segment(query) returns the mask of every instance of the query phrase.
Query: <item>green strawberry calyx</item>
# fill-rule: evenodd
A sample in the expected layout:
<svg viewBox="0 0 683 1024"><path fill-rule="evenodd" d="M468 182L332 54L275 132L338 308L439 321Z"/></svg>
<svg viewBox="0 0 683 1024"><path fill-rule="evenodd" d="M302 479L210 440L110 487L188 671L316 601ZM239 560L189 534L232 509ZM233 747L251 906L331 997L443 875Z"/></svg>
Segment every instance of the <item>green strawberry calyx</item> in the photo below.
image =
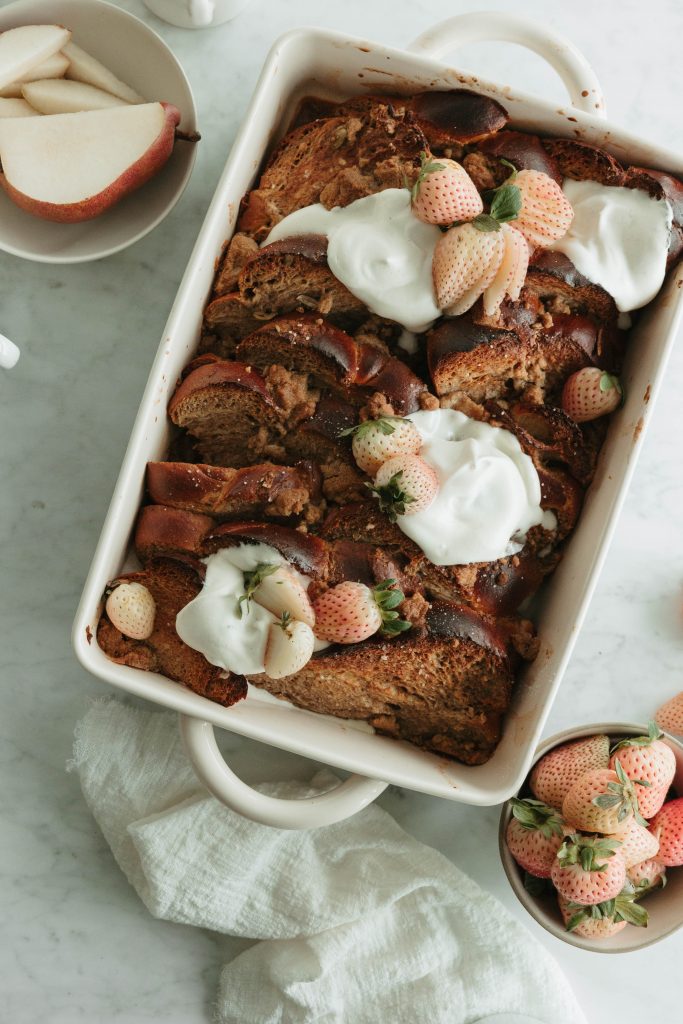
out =
<svg viewBox="0 0 683 1024"><path fill-rule="evenodd" d="M256 589L266 577L270 575L280 567L278 564L264 563L260 563L252 570L248 570L243 573L245 588L245 592L238 598L237 607L237 616L242 619L245 607L248 610L251 600Z"/></svg>
<svg viewBox="0 0 683 1024"><path fill-rule="evenodd" d="M558 812L541 801L529 798L525 799L512 798L511 802L513 818L525 829L532 831L540 831L545 838L550 839L554 835L562 835L563 822Z"/></svg>
<svg viewBox="0 0 683 1024"><path fill-rule="evenodd" d="M566 923L566 930L571 932L582 922L586 920L610 920L616 923L623 920L638 927L647 927L648 921L648 914L646 909L635 902L637 897L635 893L624 890L614 898L594 905L588 906L573 902L567 903L567 909L572 915Z"/></svg>
<svg viewBox="0 0 683 1024"><path fill-rule="evenodd" d="M618 822L622 822L632 813L637 821L646 828L648 824L640 814L635 784L648 787L650 783L643 780L631 780L626 774L619 760L616 759L614 769L618 777L618 782L610 781L607 785L606 792L593 797L592 804L602 810L610 810L618 807L617 818Z"/></svg>
<svg viewBox="0 0 683 1024"><path fill-rule="evenodd" d="M388 436L394 433L396 428L394 424L403 422L403 418L395 416L384 416L377 419L369 419L341 431L338 435L339 438L350 436L362 438L368 434L378 431L382 434Z"/></svg>
<svg viewBox="0 0 683 1024"><path fill-rule="evenodd" d="M557 852L557 858L563 867L578 865L586 872L597 872L604 871L608 865L604 862L614 855L618 848L622 845L619 840L606 838L588 837L575 833L564 839Z"/></svg>
<svg viewBox="0 0 683 1024"><path fill-rule="evenodd" d="M403 470L400 470L392 476L386 484L378 486L366 482L365 486L378 498L380 508L388 517L391 522L395 522L398 516L405 514L407 505L416 501L415 497L405 490L402 485Z"/></svg>
<svg viewBox="0 0 683 1024"><path fill-rule="evenodd" d="M445 169L446 165L433 159L432 155L424 151L420 151L421 166L420 171L416 180L411 190L411 203L415 203L419 194L420 188L424 180L431 174Z"/></svg>
<svg viewBox="0 0 683 1024"><path fill-rule="evenodd" d="M389 578L384 580L373 588L372 593L382 617L382 625L379 630L383 635L391 637L410 629L413 623L401 619L396 608L405 600L405 596L400 588L396 579Z"/></svg>
<svg viewBox="0 0 683 1024"><path fill-rule="evenodd" d="M518 171L514 165L505 159L501 159L501 163L510 168L512 173L508 177L498 188L492 190L486 194L486 198L490 199L489 213L483 213L479 215L470 222L478 230L487 232L500 230L501 225L517 218L521 210L522 204L521 190L513 183Z"/></svg>
<svg viewBox="0 0 683 1024"><path fill-rule="evenodd" d="M662 738L664 734L662 732L654 721L650 720L648 723L648 734L634 737L628 737L621 740L612 747L610 753L613 754L620 749L625 749L632 746L640 746L638 747L648 746L655 741Z"/></svg>

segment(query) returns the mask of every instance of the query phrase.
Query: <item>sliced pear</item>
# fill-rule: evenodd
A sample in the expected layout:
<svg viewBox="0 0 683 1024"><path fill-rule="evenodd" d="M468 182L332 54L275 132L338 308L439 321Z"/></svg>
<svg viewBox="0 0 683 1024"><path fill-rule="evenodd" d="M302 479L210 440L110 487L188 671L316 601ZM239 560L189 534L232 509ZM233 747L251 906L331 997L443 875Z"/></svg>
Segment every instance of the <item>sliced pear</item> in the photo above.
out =
<svg viewBox="0 0 683 1024"><path fill-rule="evenodd" d="M38 111L31 106L24 99L10 98L0 98L0 118L6 118L29 117L38 115Z"/></svg>
<svg viewBox="0 0 683 1024"><path fill-rule="evenodd" d="M76 81L60 79L50 79L25 84L22 89L23 98L36 110L44 114L54 114L103 109L128 105L124 100L89 85Z"/></svg>
<svg viewBox="0 0 683 1024"><path fill-rule="evenodd" d="M173 105L162 103L120 106L102 110L50 115L45 117L5 119L0 121L0 183L12 200L24 210L44 219L67 222L87 220L101 213L130 192L142 185L160 169L172 152L180 113Z"/></svg>
<svg viewBox="0 0 683 1024"><path fill-rule="evenodd" d="M68 59L70 64L66 74L68 79L76 80L93 86L101 90L112 94L132 104L146 102L133 89L119 79L108 69L96 59L71 41L63 49L63 53Z"/></svg>
<svg viewBox="0 0 683 1024"><path fill-rule="evenodd" d="M58 52L69 42L71 35L69 30L57 25L28 25L4 31L0 36L0 89L11 84Z"/></svg>
<svg viewBox="0 0 683 1024"><path fill-rule="evenodd" d="M11 97L22 98L22 87L25 83L38 80L59 79L64 75L69 65L69 60L60 53L57 53L31 70L21 77L0 90L0 97Z"/></svg>

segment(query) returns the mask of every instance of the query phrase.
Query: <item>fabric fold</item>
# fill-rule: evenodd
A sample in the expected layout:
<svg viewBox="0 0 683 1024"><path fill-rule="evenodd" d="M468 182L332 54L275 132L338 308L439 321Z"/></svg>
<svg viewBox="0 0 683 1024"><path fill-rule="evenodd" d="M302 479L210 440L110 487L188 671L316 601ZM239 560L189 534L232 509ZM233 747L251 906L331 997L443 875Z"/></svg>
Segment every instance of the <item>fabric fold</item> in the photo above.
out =
<svg viewBox="0 0 683 1024"><path fill-rule="evenodd" d="M166 713L141 711L112 701L96 703L77 726L73 764L79 774L84 796L119 864L153 916L259 941L227 964L222 972L217 1013L224 1024L302 1024L312 1022L470 1024L492 1013L517 1013L546 1024L583 1024L584 1020L566 980L554 960L502 906L441 854L414 839L376 804L335 826L299 832L270 829L229 811L201 788L183 751L175 716ZM338 780L326 769L305 785L289 782L259 786L260 790L279 797L301 798L328 790Z"/></svg>

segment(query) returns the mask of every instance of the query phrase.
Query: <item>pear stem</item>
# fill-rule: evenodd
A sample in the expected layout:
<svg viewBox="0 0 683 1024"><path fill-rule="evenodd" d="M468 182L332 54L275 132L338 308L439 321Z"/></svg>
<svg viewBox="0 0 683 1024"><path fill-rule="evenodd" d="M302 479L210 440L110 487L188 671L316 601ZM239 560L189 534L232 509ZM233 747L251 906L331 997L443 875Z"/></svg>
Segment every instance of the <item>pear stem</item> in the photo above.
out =
<svg viewBox="0 0 683 1024"><path fill-rule="evenodd" d="M191 132L186 132L176 128L175 135L176 140L178 140L194 144L201 139L200 133L195 131Z"/></svg>

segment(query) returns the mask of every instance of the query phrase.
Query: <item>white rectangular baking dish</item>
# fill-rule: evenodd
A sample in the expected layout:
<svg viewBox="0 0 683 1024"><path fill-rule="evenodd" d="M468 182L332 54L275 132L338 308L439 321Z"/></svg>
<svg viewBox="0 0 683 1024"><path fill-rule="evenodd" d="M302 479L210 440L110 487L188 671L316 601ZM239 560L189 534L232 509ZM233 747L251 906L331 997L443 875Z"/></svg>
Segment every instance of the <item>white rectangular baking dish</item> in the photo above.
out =
<svg viewBox="0 0 683 1024"><path fill-rule="evenodd" d="M181 712L185 717L185 738L200 776L221 798L247 815L276 824L294 826L319 824L344 816L374 797L388 782L445 798L480 805L498 804L516 791L523 780L585 614L634 467L645 427L683 308L683 270L677 269L634 333L624 374L626 404L614 417L582 516L559 568L544 589L538 621L541 654L521 675L498 749L486 765L469 768L345 722L296 709L253 690L245 701L227 710L163 677L111 663L99 649L94 637L102 593L106 582L130 564L129 541L142 496L146 461L164 457L169 435L165 410L177 378L196 347L203 309L221 250L234 229L240 199L252 184L265 152L282 133L301 96L313 94L341 98L363 92L402 92L469 87L502 101L514 126L556 135L575 135L635 164L683 174L682 158L631 137L605 120L597 81L582 57L570 45L527 22L496 12L495 26L487 15L468 15L445 22L420 38L409 52L318 30L297 30L279 39L269 54L243 124L207 214L163 334L75 620L73 640L78 659L91 673L136 695ZM238 782L219 758L211 726L221 727L380 781L359 787L355 798L349 795L344 811L324 812L314 800L308 816L255 808L246 786L236 798ZM456 44L484 38L504 38L541 52L564 78L575 106L561 108L461 72L426 54L453 49Z"/></svg>

